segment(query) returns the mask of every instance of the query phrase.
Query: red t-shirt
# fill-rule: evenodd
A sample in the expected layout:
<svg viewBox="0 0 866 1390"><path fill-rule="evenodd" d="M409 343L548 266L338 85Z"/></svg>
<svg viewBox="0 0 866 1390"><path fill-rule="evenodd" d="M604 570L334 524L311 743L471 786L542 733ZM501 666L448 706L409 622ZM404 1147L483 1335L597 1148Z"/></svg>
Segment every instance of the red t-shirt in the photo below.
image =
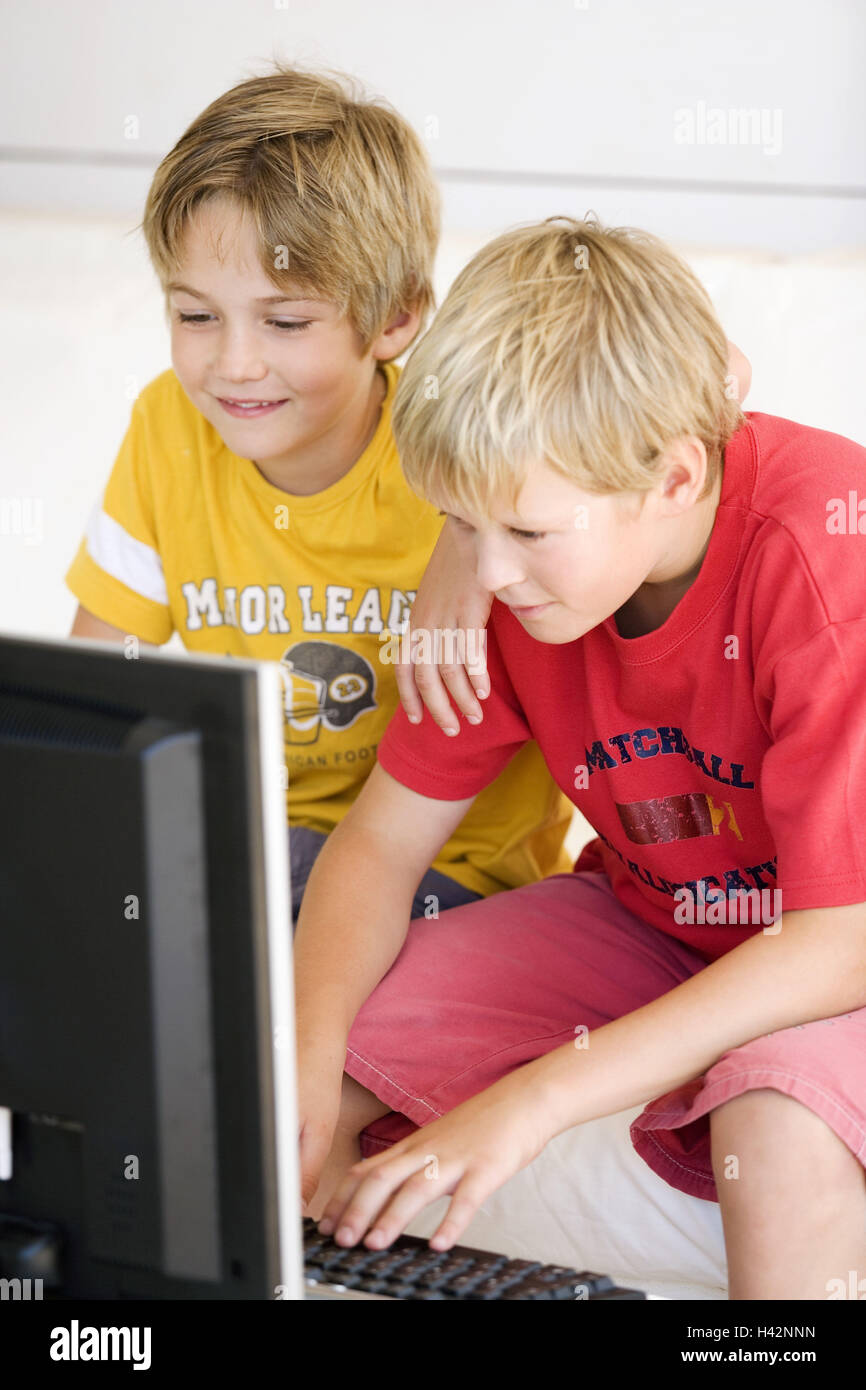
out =
<svg viewBox="0 0 866 1390"><path fill-rule="evenodd" d="M423 795L446 800L474 795L490 783L527 739L537 739L552 775L597 832L573 868L607 873L619 899L637 915L713 960L770 924L773 918L732 909L713 926L710 898L763 888L762 905L778 912L866 902L866 450L845 437L752 411L725 451L722 493L700 573L661 628L637 638L622 638L612 616L572 643L546 644L531 637L506 607L494 599L487 629L491 692L478 727L462 721L458 737L446 737L428 715L412 726L399 706L378 746L378 761L397 780ZM684 887L692 900L691 920L683 920Z"/></svg>

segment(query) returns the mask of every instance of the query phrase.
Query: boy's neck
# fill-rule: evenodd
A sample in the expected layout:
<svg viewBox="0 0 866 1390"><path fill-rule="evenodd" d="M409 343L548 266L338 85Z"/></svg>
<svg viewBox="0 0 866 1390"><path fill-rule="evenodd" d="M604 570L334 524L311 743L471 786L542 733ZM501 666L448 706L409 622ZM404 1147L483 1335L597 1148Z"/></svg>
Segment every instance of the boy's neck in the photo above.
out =
<svg viewBox="0 0 866 1390"><path fill-rule="evenodd" d="M362 411L350 413L338 420L335 425L305 448L293 451L287 456L262 462L251 460L262 476L273 486L290 495L309 496L319 493L334 485L348 473L368 447L374 436L381 416L381 409L388 390L387 378L382 368L378 366L372 377L369 397Z"/></svg>
<svg viewBox="0 0 866 1390"><path fill-rule="evenodd" d="M716 484L711 495L706 499L694 542L684 562L685 567L683 571L661 582L643 584L614 615L617 629L621 636L631 638L645 635L662 626L687 591L698 578L712 535L723 483L723 467L720 467Z"/></svg>

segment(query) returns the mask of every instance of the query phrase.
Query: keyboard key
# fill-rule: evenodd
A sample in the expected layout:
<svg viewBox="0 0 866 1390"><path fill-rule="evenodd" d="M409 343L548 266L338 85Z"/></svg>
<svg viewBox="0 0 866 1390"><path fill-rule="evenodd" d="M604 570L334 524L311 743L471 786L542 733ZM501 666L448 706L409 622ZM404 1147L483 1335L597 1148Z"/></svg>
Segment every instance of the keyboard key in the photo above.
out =
<svg viewBox="0 0 866 1390"><path fill-rule="evenodd" d="M531 1275L503 1295L504 1299L525 1298L563 1301L576 1298L574 1275L560 1275L558 1279L544 1278L538 1273Z"/></svg>
<svg viewBox="0 0 866 1390"><path fill-rule="evenodd" d="M347 1251L344 1258L340 1263L339 1268L343 1271L347 1272L361 1269L369 1265L376 1258L376 1252L364 1248Z"/></svg>
<svg viewBox="0 0 866 1390"><path fill-rule="evenodd" d="M416 1283L400 1283L395 1277L395 1281L388 1281L386 1287L381 1291L385 1294L396 1299L406 1300L416 1298L420 1293L425 1291L423 1287Z"/></svg>
<svg viewBox="0 0 866 1390"><path fill-rule="evenodd" d="M387 1281L383 1278L370 1278L365 1274L360 1279L356 1287L361 1291L378 1294L382 1294L387 1293L388 1286Z"/></svg>
<svg viewBox="0 0 866 1390"><path fill-rule="evenodd" d="M315 1266L319 1266L324 1269L332 1269L341 1263L349 1252L346 1248L340 1247L334 1245L315 1254L309 1262Z"/></svg>
<svg viewBox="0 0 866 1390"><path fill-rule="evenodd" d="M470 1297L474 1299L488 1300L500 1298L505 1291L521 1284L525 1276L521 1273L509 1273L504 1269L499 1272L482 1280L471 1293Z"/></svg>
<svg viewBox="0 0 866 1390"><path fill-rule="evenodd" d="M445 1261L419 1277L418 1283L429 1288L437 1288L449 1281L451 1277L468 1268L471 1264L471 1257L457 1257L449 1256Z"/></svg>
<svg viewBox="0 0 866 1390"><path fill-rule="evenodd" d="M473 1269L474 1269L485 1275L491 1275L502 1269L507 1264L507 1256L490 1254L473 1260Z"/></svg>
<svg viewBox="0 0 866 1390"><path fill-rule="evenodd" d="M410 1250L388 1249L381 1252L370 1252L371 1258L366 1267L367 1273L376 1273L384 1277L392 1271L410 1263L414 1258L414 1252Z"/></svg>
<svg viewBox="0 0 866 1390"><path fill-rule="evenodd" d="M553 1301L551 1292L548 1290L537 1289L532 1292L526 1292L522 1290L520 1286L516 1286L511 1289L505 1291L501 1296L501 1301L515 1301L520 1300L543 1301Z"/></svg>
<svg viewBox="0 0 866 1390"><path fill-rule="evenodd" d="M412 1259L400 1268L400 1275L402 1280L410 1282L416 1279L421 1275L441 1265L447 1258L446 1252L430 1251L428 1255Z"/></svg>
<svg viewBox="0 0 866 1390"><path fill-rule="evenodd" d="M467 1271L454 1277L446 1284L441 1286L444 1292L462 1297L468 1294L486 1278L486 1271L470 1267Z"/></svg>
<svg viewBox="0 0 866 1390"><path fill-rule="evenodd" d="M563 1278L572 1277L576 1280L578 1279L578 1272L570 1267L564 1267L551 1265L541 1266L537 1274L536 1278L542 1281L554 1283L559 1281Z"/></svg>
<svg viewBox="0 0 866 1390"><path fill-rule="evenodd" d="M516 1276L522 1277L531 1272L542 1268L540 1262L523 1259L514 1259L508 1261L501 1272L510 1274L512 1273Z"/></svg>
<svg viewBox="0 0 866 1390"><path fill-rule="evenodd" d="M575 1289L583 1295L583 1290L586 1289L589 1297L595 1297L606 1291L616 1287L613 1280L609 1276L590 1271L581 1271L574 1276Z"/></svg>

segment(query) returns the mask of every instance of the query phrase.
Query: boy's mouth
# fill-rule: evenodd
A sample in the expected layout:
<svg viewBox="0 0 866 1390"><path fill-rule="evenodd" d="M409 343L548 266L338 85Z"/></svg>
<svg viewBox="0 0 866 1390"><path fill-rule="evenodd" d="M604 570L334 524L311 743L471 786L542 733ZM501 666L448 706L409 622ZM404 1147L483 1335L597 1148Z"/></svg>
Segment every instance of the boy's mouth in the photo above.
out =
<svg viewBox="0 0 866 1390"><path fill-rule="evenodd" d="M269 401L245 400L235 400L217 397L218 402L226 412L236 418L256 418L273 412L286 402L285 400Z"/></svg>
<svg viewBox="0 0 866 1390"><path fill-rule="evenodd" d="M538 605L526 606L508 605L513 613L518 617L527 618L533 618L539 615L552 605L552 600Z"/></svg>

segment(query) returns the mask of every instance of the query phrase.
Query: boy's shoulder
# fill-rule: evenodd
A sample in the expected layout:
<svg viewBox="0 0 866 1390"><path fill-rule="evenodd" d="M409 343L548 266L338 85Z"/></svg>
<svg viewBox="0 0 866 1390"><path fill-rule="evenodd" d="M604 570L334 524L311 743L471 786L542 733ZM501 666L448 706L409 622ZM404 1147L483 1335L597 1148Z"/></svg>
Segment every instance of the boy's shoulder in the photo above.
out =
<svg viewBox="0 0 866 1390"><path fill-rule="evenodd" d="M866 449L848 437L777 416L748 411L737 458L743 460L747 449L752 467L751 496L745 501L749 519L744 529L750 540L741 559L740 579L752 587L753 618L761 608L780 622L785 613L792 629L803 636L828 624L861 619L866 581L866 547L859 538L866 536Z"/></svg>
<svg viewBox="0 0 866 1390"><path fill-rule="evenodd" d="M755 482L751 503L753 510L786 524L802 522L814 530L817 507L825 519L833 511L832 499L848 489L866 486L866 448L846 436L781 417L757 412L746 412L747 430L750 435L755 466Z"/></svg>

